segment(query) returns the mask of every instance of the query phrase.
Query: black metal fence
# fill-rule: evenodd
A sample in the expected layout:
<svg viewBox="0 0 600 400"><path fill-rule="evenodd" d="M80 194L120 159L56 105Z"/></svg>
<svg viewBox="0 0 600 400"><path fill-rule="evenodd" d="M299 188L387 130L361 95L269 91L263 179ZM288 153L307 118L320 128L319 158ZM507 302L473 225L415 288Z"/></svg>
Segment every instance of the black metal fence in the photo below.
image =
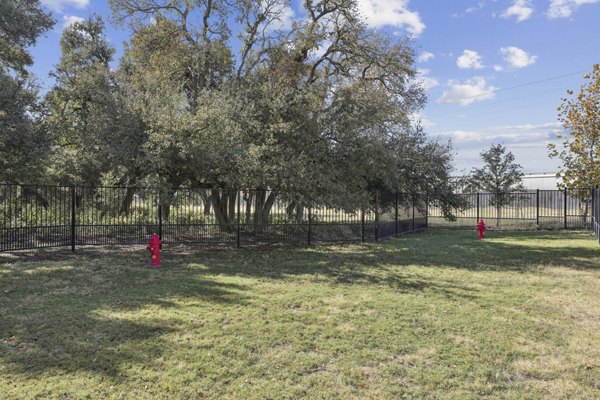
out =
<svg viewBox="0 0 600 400"><path fill-rule="evenodd" d="M591 222L592 229L600 243L600 189L597 188L592 191L592 215L591 219L592 223Z"/></svg>
<svg viewBox="0 0 600 400"><path fill-rule="evenodd" d="M470 193L460 194L467 202L469 206L463 210L455 210L457 220L452 222L445 220L439 207L429 206L429 226L436 227L475 228L478 219L483 218L490 229L520 229L524 230L543 229L588 229L592 223L592 215L598 216L598 209L594 214L592 208L592 189L568 189L566 190L539 190L528 192L503 193L498 195L491 193Z"/></svg>
<svg viewBox="0 0 600 400"><path fill-rule="evenodd" d="M286 198L285 194L269 191L181 188L171 192L141 187L99 187L20 185L0 185L0 251L60 246L70 246L72 250L81 245L132 244L145 244L150 234L156 231L165 243L220 243L236 245L267 243L289 243L310 244L316 242L360 242L377 240L422 229L427 226L426 204L401 193L383 193L374 195L369 209L349 211L327 206L307 206Z"/></svg>

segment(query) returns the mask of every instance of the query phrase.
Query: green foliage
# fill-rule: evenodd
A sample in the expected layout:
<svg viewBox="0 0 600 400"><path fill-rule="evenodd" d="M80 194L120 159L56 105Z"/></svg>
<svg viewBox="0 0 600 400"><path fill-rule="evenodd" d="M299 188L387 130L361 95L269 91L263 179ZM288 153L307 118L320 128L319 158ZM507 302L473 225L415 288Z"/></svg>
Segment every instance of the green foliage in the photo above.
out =
<svg viewBox="0 0 600 400"><path fill-rule="evenodd" d="M42 10L39 0L3 0L0 4L0 71L5 72L12 70L22 75L28 75L25 67L31 65L33 61L27 49L35 44L38 37L53 26L54 22L50 15Z"/></svg>
<svg viewBox="0 0 600 400"><path fill-rule="evenodd" d="M407 192L440 203L448 213L459 204L447 182L451 168L451 145L432 141L409 118L423 106L426 97L415 79L414 52L409 41L366 29L352 0L303 4L308 17L283 29L279 24L289 4L283 0L226 2L222 0L207 2L139 0L111 0L116 19L132 23L135 29L117 69L109 68L113 51L103 37L101 20L93 18L64 31L61 62L56 71L57 84L48 97L52 126L61 146L55 155L54 172L62 182L157 184L164 188L163 205L183 185L264 190L306 206L314 203L349 210L371 207L374 190ZM229 198L211 195L221 224L231 220ZM263 219L268 220L273 199L255 199ZM231 21L237 22L240 53L233 55ZM188 16L203 16L195 24Z"/></svg>
<svg viewBox="0 0 600 400"><path fill-rule="evenodd" d="M521 171L522 167L516 163L514 155L503 146L499 144L497 145L492 145L489 150L484 151L480 154L485 166L481 168L474 168L465 180L464 185L465 189L472 192L481 191L491 193L490 205L497 207L497 226L500 222L502 208L512 203L516 196L510 192L517 192L526 190L521 181L523 174Z"/></svg>
<svg viewBox="0 0 600 400"><path fill-rule="evenodd" d="M485 166L481 168L474 168L466 179L466 189L472 192L480 191L493 193L491 204L497 206L501 207L510 203L513 199L501 194L526 190L522 184L521 179L523 175L521 165L515 163L515 156L503 146L499 144L497 145L492 145L489 150L484 151L480 154Z"/></svg>
<svg viewBox="0 0 600 400"><path fill-rule="evenodd" d="M121 87L115 72L110 65L114 52L104 34L104 24L100 17L91 17L83 22L78 22L65 29L61 41L62 57L53 74L56 79L56 84L46 96L46 102L49 112L47 123L59 146L53 154L54 162L53 174L54 180L63 183L76 183L94 185L105 183L136 184L135 180L127 178L141 167L138 154L144 150L139 147L144 144L140 137L146 135L140 128L141 122L126 100L125 89ZM106 176L117 176L118 182L106 182Z"/></svg>
<svg viewBox="0 0 600 400"><path fill-rule="evenodd" d="M558 135L558 139L564 139L559 148L554 144L549 144L549 156L562 160L562 167L559 173L563 187L575 189L590 188L600 185L600 64L595 64L591 73L583 75L588 81L581 86L579 93L576 98L563 98L562 103L558 108L558 119L563 125L567 132L563 135ZM584 189L580 194L582 198L588 195ZM571 96L575 93L570 89L567 94Z"/></svg>
<svg viewBox="0 0 600 400"><path fill-rule="evenodd" d="M0 4L0 172L0 182L25 182L32 183L38 181L43 171L51 143L39 123L39 119L41 111L37 103L37 88L29 78L26 68L34 62L26 48L34 45L38 36L50 28L53 24L51 17L42 10L38 0L3 0Z"/></svg>
<svg viewBox="0 0 600 400"><path fill-rule="evenodd" d="M44 171L45 164L51 149L52 142L40 122L39 117L41 110L37 103L37 89L28 79L11 76L0 69L0 172L0 183L37 183Z"/></svg>

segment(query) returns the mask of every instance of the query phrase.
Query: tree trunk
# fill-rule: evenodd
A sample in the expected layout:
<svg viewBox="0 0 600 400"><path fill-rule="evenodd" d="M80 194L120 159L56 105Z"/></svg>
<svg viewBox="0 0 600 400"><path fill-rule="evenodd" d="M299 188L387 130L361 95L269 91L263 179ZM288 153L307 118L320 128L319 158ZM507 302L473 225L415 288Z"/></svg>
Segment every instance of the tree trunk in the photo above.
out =
<svg viewBox="0 0 600 400"><path fill-rule="evenodd" d="M270 213L277 197L278 193L274 191L270 192L268 196L266 191L260 191L255 194L254 226L256 233L262 233L265 226L269 225L269 219Z"/></svg>
<svg viewBox="0 0 600 400"><path fill-rule="evenodd" d="M174 196L176 192L179 188L179 184L170 189L160 191L160 196L159 200L161 209L161 213L163 221L169 221L170 217L171 206L173 201Z"/></svg>
<svg viewBox="0 0 600 400"><path fill-rule="evenodd" d="M499 229L501 216L501 211L502 207L500 206L498 206L496 207L497 211L496 225Z"/></svg>
<svg viewBox="0 0 600 400"><path fill-rule="evenodd" d="M127 187L126 192L126 193L123 199L120 207L119 214L123 214L128 215L130 211L135 192L135 188L131 187Z"/></svg>
<svg viewBox="0 0 600 400"><path fill-rule="evenodd" d="M253 194L252 192L248 192L248 193L244 195L245 207L245 223L246 225L250 225L251 221L251 210L252 206Z"/></svg>
<svg viewBox="0 0 600 400"><path fill-rule="evenodd" d="M36 203L39 203L44 209L48 208L49 204L48 200L43 196L35 190L33 190L28 187L23 187L22 192L23 199L27 202L29 201L32 196L36 201Z"/></svg>
<svg viewBox="0 0 600 400"><path fill-rule="evenodd" d="M278 193L273 191L269 195L263 207L262 214L262 219L263 225L268 225L269 223L269 219L270 213L277 197Z"/></svg>
<svg viewBox="0 0 600 400"><path fill-rule="evenodd" d="M209 194L201 190L200 195L200 196L203 202L203 213L205 217L209 216L211 212L211 206L212 206L211 202L211 198Z"/></svg>
<svg viewBox="0 0 600 400"><path fill-rule="evenodd" d="M229 224L233 226L236 222L236 203L238 192L233 190L229 190L231 191L228 191L229 205Z"/></svg>
<svg viewBox="0 0 600 400"><path fill-rule="evenodd" d="M231 192L216 190L211 190L211 199L217 223L222 230L229 232L233 230L233 223L235 216L235 208L236 192Z"/></svg>
<svg viewBox="0 0 600 400"><path fill-rule="evenodd" d="M294 219L294 211L296 208L296 203L292 201L286 208L286 216L288 220L290 220Z"/></svg>
<svg viewBox="0 0 600 400"><path fill-rule="evenodd" d="M254 221L254 229L255 233L262 233L263 228L262 223L263 219L262 218L262 212L266 197L266 191L260 191L255 193L255 198Z"/></svg>
<svg viewBox="0 0 600 400"><path fill-rule="evenodd" d="M296 222L297 224L301 224L303 221L304 206L298 205L296 208Z"/></svg>

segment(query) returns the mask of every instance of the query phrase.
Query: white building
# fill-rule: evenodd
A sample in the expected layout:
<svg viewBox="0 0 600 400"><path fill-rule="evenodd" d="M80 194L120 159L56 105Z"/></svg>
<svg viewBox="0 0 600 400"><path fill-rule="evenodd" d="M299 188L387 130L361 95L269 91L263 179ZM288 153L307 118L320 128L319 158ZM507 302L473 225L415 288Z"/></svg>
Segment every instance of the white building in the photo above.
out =
<svg viewBox="0 0 600 400"><path fill-rule="evenodd" d="M541 173L525 174L522 178L522 183L524 187L528 190L534 190L538 189L543 190L557 190L558 188L559 179L556 175L556 172L552 172L550 173Z"/></svg>
<svg viewBox="0 0 600 400"><path fill-rule="evenodd" d="M548 172L544 173L534 173L524 174L522 177L522 183L527 191L544 190L558 190L558 184L561 180L556 176L556 172ZM456 190L460 193L463 189L459 183L462 177L452 177L456 185Z"/></svg>

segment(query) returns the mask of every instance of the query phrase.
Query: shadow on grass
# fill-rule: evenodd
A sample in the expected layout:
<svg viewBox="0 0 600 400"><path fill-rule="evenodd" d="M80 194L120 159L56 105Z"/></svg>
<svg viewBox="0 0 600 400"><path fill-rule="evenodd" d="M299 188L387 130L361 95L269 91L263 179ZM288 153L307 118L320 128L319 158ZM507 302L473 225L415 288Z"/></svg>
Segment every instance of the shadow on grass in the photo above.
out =
<svg viewBox="0 0 600 400"><path fill-rule="evenodd" d="M418 274L407 274L402 267L411 265L472 270L529 272L541 264L578 269L600 269L600 248L580 244L587 233L539 232L493 232L486 240L478 241L474 232L431 230L403 237L365 245L239 249L231 248L210 249L181 246L165 246L163 270L143 268L148 263L146 251L103 248L86 248L73 256L67 252L49 251L35 253L44 261L5 261L0 266L0 358L12 371L33 377L45 372L80 370L103 374L115 380L122 379L118 367L124 363L144 364L158 357L167 346L161 336L179 329L176 320L145 317L142 321L103 317L101 310L136 311L145 307L176 308L176 300L187 299L220 305L223 313L228 305L251 304L244 292L249 289L242 284L218 282L216 276L255 278L260 281L308 278L334 285L383 285L402 292L424 291L458 301L478 298L478 289L448 277L430 279Z"/></svg>
<svg viewBox="0 0 600 400"><path fill-rule="evenodd" d="M160 357L167 347L161 337L180 328L174 312L153 317L152 311L144 310L178 308L178 301L192 301L225 305L245 303L244 285L219 282L206 278L204 270L176 267L166 271L144 268L146 252L126 254L122 257L104 254L101 258L94 254L72 257L66 261L38 261L0 265L0 361L12 372L35 378L44 373L53 374L80 371L101 374L116 381L126 378L126 373L119 368L123 363L144 365ZM136 312L146 312L141 319L137 317Z"/></svg>
<svg viewBox="0 0 600 400"><path fill-rule="evenodd" d="M387 283L397 288L422 289L432 283L426 282L412 284L389 278L396 272L402 272L400 267L412 265L441 268L454 268L470 270L509 271L526 272L532 270L538 270L540 266L553 266L574 269L600 269L600 248L590 241L590 246L585 245L589 236L588 232L492 232L485 240L478 240L475 232L461 231L431 230L366 245L325 246L310 248L289 248L251 251L239 250L224 252L219 255L199 251L188 254L175 254L171 256L180 263L203 262L211 273L274 278L284 278L289 275L319 275L331 278L338 284L373 283Z"/></svg>

